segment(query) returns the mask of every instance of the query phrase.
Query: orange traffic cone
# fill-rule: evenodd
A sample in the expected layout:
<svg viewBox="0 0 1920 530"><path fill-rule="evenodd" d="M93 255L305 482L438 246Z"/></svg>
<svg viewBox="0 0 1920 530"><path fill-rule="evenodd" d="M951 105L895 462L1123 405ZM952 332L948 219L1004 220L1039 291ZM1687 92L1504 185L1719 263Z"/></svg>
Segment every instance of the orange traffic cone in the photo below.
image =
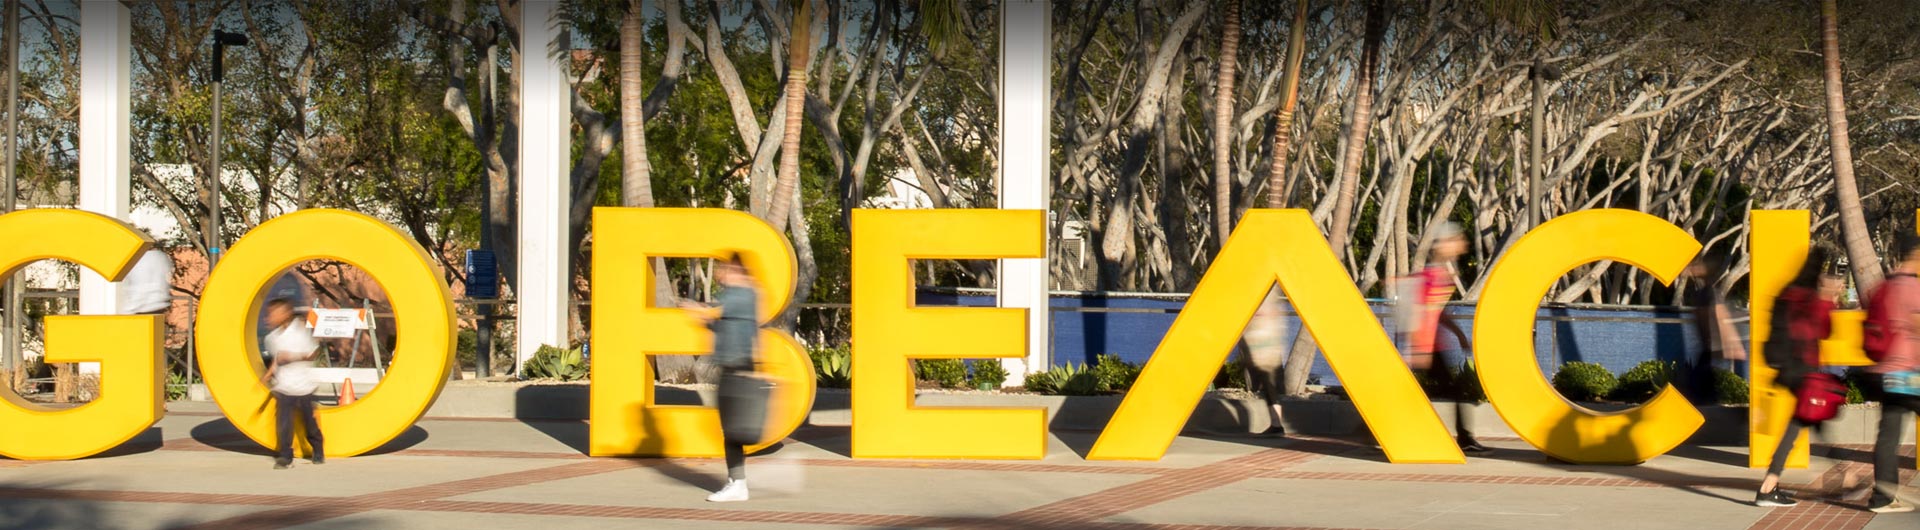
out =
<svg viewBox="0 0 1920 530"><path fill-rule="evenodd" d="M338 401L338 406L345 406L353 404L357 399L350 379L345 379L341 387L340 394Z"/></svg>

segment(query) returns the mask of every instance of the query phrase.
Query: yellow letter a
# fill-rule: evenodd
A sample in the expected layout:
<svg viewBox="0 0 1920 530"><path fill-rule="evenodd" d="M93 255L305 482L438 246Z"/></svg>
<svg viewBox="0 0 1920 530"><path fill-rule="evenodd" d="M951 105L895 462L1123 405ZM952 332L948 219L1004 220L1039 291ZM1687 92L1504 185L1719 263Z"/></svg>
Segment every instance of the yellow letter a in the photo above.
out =
<svg viewBox="0 0 1920 530"><path fill-rule="evenodd" d="M1306 210L1250 210L1200 283L1087 458L1095 460L1149 460L1161 457L1185 423L1266 292L1276 279L1293 303L1307 328L1322 346L1328 360L1392 463L1463 463L1464 457L1371 311L1337 261Z"/></svg>

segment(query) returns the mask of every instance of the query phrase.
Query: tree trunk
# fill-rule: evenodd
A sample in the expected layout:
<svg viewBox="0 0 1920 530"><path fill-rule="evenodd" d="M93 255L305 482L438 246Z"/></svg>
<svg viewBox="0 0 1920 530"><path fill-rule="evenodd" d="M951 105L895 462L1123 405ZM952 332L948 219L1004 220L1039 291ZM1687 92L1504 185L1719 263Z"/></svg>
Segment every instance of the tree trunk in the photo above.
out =
<svg viewBox="0 0 1920 530"><path fill-rule="evenodd" d="M1360 166L1365 156L1372 115L1374 72L1378 65L1381 45L1387 24L1387 0L1373 0L1368 3L1361 62L1352 77L1354 103L1346 132L1347 140L1337 174L1339 186L1329 228L1328 241L1337 259L1346 260L1357 193ZM1304 392L1313 352L1317 346L1310 333L1300 333L1289 353L1284 372L1284 390L1289 394L1298 395Z"/></svg>
<svg viewBox="0 0 1920 530"><path fill-rule="evenodd" d="M1859 292L1868 292L1881 281L1883 274L1878 257L1875 253L1864 217L1863 205L1855 177L1849 137L1841 73L1836 0L1823 0L1822 5L1822 30L1825 88L1835 188L1843 236L1849 261Z"/></svg>
<svg viewBox="0 0 1920 530"><path fill-rule="evenodd" d="M1285 69L1281 83L1279 105L1275 113L1275 128L1272 146L1272 161L1269 175L1268 208L1288 208L1290 195L1288 172L1288 165L1292 140L1293 118L1298 97L1299 73L1304 54L1304 46L1308 7L1308 0L1298 0L1289 34Z"/></svg>
<svg viewBox="0 0 1920 530"><path fill-rule="evenodd" d="M1241 4L1239 0L1226 0L1223 31L1216 85L1213 122L1213 180L1214 220L1216 233L1214 249L1216 253L1223 247L1232 229L1232 167L1230 157L1235 95L1235 81L1240 33Z"/></svg>
<svg viewBox="0 0 1920 530"><path fill-rule="evenodd" d="M1178 19L1169 27L1168 32L1146 66L1147 73L1138 97L1140 102L1131 115L1126 126L1125 141L1126 146L1112 194L1106 198L1106 221L1099 234L1100 243L1099 262L1100 266L1099 285L1101 289L1131 288L1135 261L1135 204L1141 176L1147 164L1147 155L1154 139L1155 128L1159 125L1171 68L1183 42L1209 5L1197 2L1189 5Z"/></svg>
<svg viewBox="0 0 1920 530"><path fill-rule="evenodd" d="M643 87L644 24L642 18L643 8L641 0L630 0L620 31L620 100L622 120L622 206L650 208L655 206L651 185L651 173L644 128L646 94ZM662 259L652 259L649 265L654 271L656 304L670 304L673 296L673 285Z"/></svg>
<svg viewBox="0 0 1920 530"><path fill-rule="evenodd" d="M801 128L804 117L807 70L811 48L812 19L810 15L810 0L795 0L793 8L791 26L792 37L789 45L788 76L783 94L787 104L785 111L780 163L767 219L777 231L784 232L789 224L788 210L795 206L799 175Z"/></svg>

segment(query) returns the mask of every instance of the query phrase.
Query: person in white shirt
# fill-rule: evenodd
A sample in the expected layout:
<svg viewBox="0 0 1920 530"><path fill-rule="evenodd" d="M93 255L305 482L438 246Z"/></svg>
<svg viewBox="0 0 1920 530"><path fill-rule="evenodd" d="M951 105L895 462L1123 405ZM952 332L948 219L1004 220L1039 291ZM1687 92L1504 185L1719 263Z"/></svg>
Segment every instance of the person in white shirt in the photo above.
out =
<svg viewBox="0 0 1920 530"><path fill-rule="evenodd" d="M263 377L262 384L269 384L276 404L276 459L274 470L291 468L293 457L292 437L295 420L303 422L307 440L312 449L311 463L324 465L323 437L315 419L313 395L318 385L312 376L313 358L318 346L304 320L295 318L293 303L289 299L277 298L268 303L267 318L273 329L265 338L265 346L272 359L272 364Z"/></svg>
<svg viewBox="0 0 1920 530"><path fill-rule="evenodd" d="M163 251L156 249L150 249L143 253L135 265L122 280L124 287L121 293L121 307L130 314L164 314L171 308L172 302L171 281L174 270L172 259Z"/></svg>

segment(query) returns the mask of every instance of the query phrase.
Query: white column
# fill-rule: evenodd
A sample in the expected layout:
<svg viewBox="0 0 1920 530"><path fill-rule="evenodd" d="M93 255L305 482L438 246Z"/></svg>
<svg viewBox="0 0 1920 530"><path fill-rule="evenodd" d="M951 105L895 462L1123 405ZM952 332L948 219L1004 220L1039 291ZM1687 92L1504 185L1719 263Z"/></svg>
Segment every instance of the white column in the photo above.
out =
<svg viewBox="0 0 1920 530"><path fill-rule="evenodd" d="M518 213L519 233L517 303L517 357L522 361L528 360L541 345L568 346L570 305L569 226L570 109L567 77L570 48L564 39L556 0L527 0L520 3L522 21L518 46L521 56L519 160L521 164Z"/></svg>
<svg viewBox="0 0 1920 530"><path fill-rule="evenodd" d="M80 55L79 180L79 205L81 209L121 219L128 219L130 200L130 16L128 8L120 2L81 2ZM82 314L101 315L118 313L119 285L87 269L81 268L80 309ZM99 373L99 363L82 363L82 373Z"/></svg>
<svg viewBox="0 0 1920 530"><path fill-rule="evenodd" d="M1001 165L997 189L999 208L1048 210L1050 206L1050 184L1051 44L1050 32L1051 2L1046 0L1005 0L1001 3L999 125ZM1010 372L1009 385L1023 384L1025 374L1045 370L1051 361L1047 259L999 259L999 306L1028 309L1028 358L1006 360Z"/></svg>

